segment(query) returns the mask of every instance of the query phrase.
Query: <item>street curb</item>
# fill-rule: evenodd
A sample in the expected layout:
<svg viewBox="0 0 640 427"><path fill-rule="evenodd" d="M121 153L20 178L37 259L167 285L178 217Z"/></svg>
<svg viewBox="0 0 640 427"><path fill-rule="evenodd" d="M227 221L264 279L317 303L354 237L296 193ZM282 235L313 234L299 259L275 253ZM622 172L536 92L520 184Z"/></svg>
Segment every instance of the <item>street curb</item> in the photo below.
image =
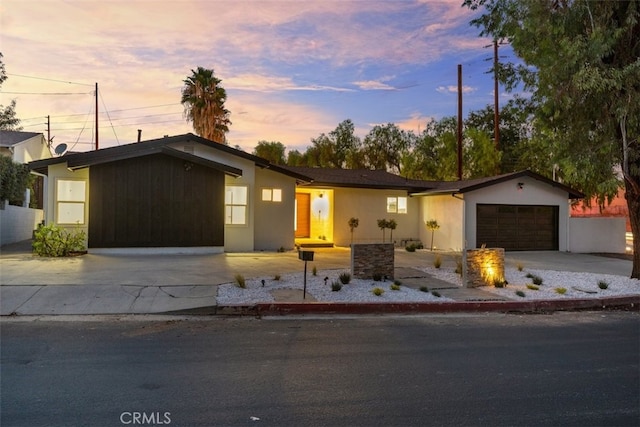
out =
<svg viewBox="0 0 640 427"><path fill-rule="evenodd" d="M497 301L405 303L350 303L304 302L259 303L254 305L239 305L217 306L216 315L231 315L274 316L316 314L389 314L393 313L402 314L425 313L475 313L487 312L506 313L547 313L557 311L601 310L617 310L640 311L640 296L627 296L596 299L514 301L497 302Z"/></svg>

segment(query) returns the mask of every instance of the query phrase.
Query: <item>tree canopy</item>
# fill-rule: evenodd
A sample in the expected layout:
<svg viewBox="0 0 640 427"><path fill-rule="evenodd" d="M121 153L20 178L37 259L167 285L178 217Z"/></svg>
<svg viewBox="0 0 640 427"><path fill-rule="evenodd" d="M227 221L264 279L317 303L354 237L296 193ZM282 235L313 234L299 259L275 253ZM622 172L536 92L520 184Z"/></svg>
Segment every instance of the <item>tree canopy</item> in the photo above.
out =
<svg viewBox="0 0 640 427"><path fill-rule="evenodd" d="M548 155L548 164L564 182L582 190L588 197L595 196L601 204L614 196L620 186L624 184L634 238L634 260L632 277L640 278L640 98L640 1L552 0L465 0L463 4L483 14L471 22L481 29L480 35L508 41L523 64L508 64L500 75L509 89L519 84L532 94L530 100L534 114L532 145Z"/></svg>
<svg viewBox="0 0 640 427"><path fill-rule="evenodd" d="M15 109L16 105L16 101L12 99L8 106L0 105L0 130L17 131L23 130L20 124L20 120L17 118ZM3 55L0 51L0 88L7 79L5 67L3 60Z"/></svg>
<svg viewBox="0 0 640 427"><path fill-rule="evenodd" d="M226 109L224 104L227 97L225 89L220 85L221 80L215 77L213 69L206 69L198 66L197 70L192 70L192 75L186 78L183 83L181 102L184 107L184 113L187 120L192 122L195 132L200 136L219 143L226 143L226 134L229 130L230 120L230 111Z"/></svg>

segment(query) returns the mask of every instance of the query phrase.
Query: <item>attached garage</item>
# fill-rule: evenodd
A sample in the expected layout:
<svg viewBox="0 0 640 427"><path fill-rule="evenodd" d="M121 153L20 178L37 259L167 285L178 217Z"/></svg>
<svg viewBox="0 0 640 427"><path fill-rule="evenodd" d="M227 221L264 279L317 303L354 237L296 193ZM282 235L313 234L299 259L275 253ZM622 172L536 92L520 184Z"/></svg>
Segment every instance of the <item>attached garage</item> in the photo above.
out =
<svg viewBox="0 0 640 427"><path fill-rule="evenodd" d="M559 250L559 206L521 205L483 204L477 204L476 209L476 243L480 246L484 244L488 247L498 247L513 251L522 250Z"/></svg>

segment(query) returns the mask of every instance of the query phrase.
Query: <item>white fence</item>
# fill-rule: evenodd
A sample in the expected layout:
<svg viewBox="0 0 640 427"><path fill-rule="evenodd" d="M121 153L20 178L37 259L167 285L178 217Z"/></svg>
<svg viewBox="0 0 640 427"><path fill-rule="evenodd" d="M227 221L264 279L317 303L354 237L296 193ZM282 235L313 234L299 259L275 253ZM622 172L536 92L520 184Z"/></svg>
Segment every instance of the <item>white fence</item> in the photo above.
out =
<svg viewBox="0 0 640 427"><path fill-rule="evenodd" d="M578 253L625 253L626 249L626 222L625 218L617 217L571 217L569 221L569 234L568 251Z"/></svg>
<svg viewBox="0 0 640 427"><path fill-rule="evenodd" d="M30 239L32 238L33 232L42 221L44 217L44 210L13 206L5 202L4 209L0 209L0 246L12 243Z"/></svg>

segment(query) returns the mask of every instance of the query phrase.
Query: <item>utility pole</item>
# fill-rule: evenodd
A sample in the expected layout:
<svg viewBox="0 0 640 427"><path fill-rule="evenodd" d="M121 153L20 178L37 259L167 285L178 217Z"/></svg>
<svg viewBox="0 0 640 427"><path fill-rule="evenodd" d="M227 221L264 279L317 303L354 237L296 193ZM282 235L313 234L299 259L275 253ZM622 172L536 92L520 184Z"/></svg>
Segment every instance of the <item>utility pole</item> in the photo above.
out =
<svg viewBox="0 0 640 427"><path fill-rule="evenodd" d="M458 179L462 181L462 150L463 146L462 135L462 65L458 63L458 106L457 141L458 142L457 147Z"/></svg>
<svg viewBox="0 0 640 427"><path fill-rule="evenodd" d="M50 149L52 140L51 141L50 123L50 115L48 115L47 118L47 145Z"/></svg>
<svg viewBox="0 0 640 427"><path fill-rule="evenodd" d="M500 151L500 135L499 122L500 118L499 111L499 93L498 70L498 43L497 38L494 42L494 135L495 147L496 151Z"/></svg>
<svg viewBox="0 0 640 427"><path fill-rule="evenodd" d="M95 86L95 149L98 150L99 148L99 141L98 120L98 84L96 81Z"/></svg>

